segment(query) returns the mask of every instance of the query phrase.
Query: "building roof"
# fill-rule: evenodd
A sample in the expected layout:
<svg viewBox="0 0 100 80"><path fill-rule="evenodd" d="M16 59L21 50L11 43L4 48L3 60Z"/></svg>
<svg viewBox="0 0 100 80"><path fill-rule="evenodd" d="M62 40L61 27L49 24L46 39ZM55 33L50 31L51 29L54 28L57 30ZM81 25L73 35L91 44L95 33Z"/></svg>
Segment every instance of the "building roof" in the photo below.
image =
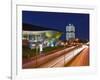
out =
<svg viewBox="0 0 100 80"><path fill-rule="evenodd" d="M61 32L61 31L54 29L43 27L35 25L23 23L22 26L22 30L27 31L44 31L48 30L57 31Z"/></svg>
<svg viewBox="0 0 100 80"><path fill-rule="evenodd" d="M75 26L72 24L68 24L70 25L66 26L66 31L68 32L72 32L70 31L75 32Z"/></svg>

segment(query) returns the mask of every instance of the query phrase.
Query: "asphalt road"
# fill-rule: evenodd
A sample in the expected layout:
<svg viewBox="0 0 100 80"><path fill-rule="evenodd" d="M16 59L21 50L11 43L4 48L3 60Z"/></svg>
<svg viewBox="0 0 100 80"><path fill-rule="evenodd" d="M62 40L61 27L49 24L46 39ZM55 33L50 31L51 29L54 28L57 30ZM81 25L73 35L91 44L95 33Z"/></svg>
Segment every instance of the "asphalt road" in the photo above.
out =
<svg viewBox="0 0 100 80"><path fill-rule="evenodd" d="M26 63L21 66L24 68L35 68L40 67L40 66L45 64L55 59L56 59L61 56L65 54L66 53L67 53L72 50L75 49L75 46L71 46L73 47L66 48L62 50L55 52L46 56L40 58L36 58L36 59Z"/></svg>
<svg viewBox="0 0 100 80"><path fill-rule="evenodd" d="M49 61L49 62L44 64L38 67L42 68L46 68L57 67L64 67L65 63L66 64L78 54L84 49L88 46L83 45L83 46L75 49L71 51L66 53L65 51L65 54L62 55L54 59Z"/></svg>
<svg viewBox="0 0 100 80"><path fill-rule="evenodd" d="M87 48L89 47L85 45L83 45L78 47L74 46L67 48L64 49L53 53L46 56L45 56L38 58L35 59L22 65L23 69L32 68L44 68L59 67L64 67L65 65L66 64L70 62L75 56L76 58L76 55L81 54L82 50L86 49ZM79 59L80 61L80 57L77 61L76 59L74 63L75 65ZM82 53L88 53L86 51Z"/></svg>
<svg viewBox="0 0 100 80"><path fill-rule="evenodd" d="M79 54L69 62L66 66L89 66L89 48L88 47L86 48Z"/></svg>

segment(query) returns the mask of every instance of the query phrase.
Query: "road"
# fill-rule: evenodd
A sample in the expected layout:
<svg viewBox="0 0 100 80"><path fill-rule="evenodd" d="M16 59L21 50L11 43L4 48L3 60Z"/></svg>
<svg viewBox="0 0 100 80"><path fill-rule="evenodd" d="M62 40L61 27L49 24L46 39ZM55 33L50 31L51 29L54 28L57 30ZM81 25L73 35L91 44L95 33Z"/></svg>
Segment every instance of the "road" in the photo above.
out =
<svg viewBox="0 0 100 80"><path fill-rule="evenodd" d="M61 56L57 58L52 60L45 64L40 66L40 68L45 68L58 67L64 67L65 63L66 64L78 54L84 49L87 47L84 45L82 47L78 48L75 49L65 54L64 54Z"/></svg>
<svg viewBox="0 0 100 80"><path fill-rule="evenodd" d="M58 67L64 67L65 65L66 64L70 61L83 50L88 47L85 45L83 45L79 47L73 46L69 48L66 48L60 51L58 51L54 53L48 55L34 60L27 63L23 64L23 68L26 68L24 69L29 68L45 68Z"/></svg>
<svg viewBox="0 0 100 80"><path fill-rule="evenodd" d="M75 47L76 46L71 46L73 47L66 48L62 50L49 54L49 55L38 58L36 58L36 59L26 63L21 66L26 69L27 68L35 68L50 61L64 54L65 54L66 51L66 53L74 49Z"/></svg>
<svg viewBox="0 0 100 80"><path fill-rule="evenodd" d="M65 65L68 66L89 66L89 48L88 47L86 48L79 54L74 58L67 64Z"/></svg>

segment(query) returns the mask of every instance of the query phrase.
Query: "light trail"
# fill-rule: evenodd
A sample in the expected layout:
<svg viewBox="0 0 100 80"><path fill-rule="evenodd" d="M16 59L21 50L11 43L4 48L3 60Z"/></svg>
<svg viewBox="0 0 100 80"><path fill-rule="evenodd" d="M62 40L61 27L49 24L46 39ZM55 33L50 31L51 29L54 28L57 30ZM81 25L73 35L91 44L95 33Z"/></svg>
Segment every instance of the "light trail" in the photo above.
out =
<svg viewBox="0 0 100 80"><path fill-rule="evenodd" d="M57 58L52 60L47 63L40 66L42 69L43 67L46 68L49 67L47 68L54 67L64 67L64 64L68 63L68 62L78 54L85 48L88 47L86 45L82 45L82 47L80 47L69 52ZM64 62L64 60L65 60L65 61Z"/></svg>

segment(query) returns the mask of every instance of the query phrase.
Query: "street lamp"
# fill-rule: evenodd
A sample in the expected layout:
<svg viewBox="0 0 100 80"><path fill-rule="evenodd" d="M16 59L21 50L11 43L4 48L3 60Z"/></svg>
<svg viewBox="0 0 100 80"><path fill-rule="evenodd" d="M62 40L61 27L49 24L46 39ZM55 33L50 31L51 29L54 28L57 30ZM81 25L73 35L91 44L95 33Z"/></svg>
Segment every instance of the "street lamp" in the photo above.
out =
<svg viewBox="0 0 100 80"><path fill-rule="evenodd" d="M65 44L64 47L64 67L65 65L65 51L66 53L65 48Z"/></svg>
<svg viewBox="0 0 100 80"><path fill-rule="evenodd" d="M36 42L36 68L37 66L37 58L38 48L38 44Z"/></svg>

